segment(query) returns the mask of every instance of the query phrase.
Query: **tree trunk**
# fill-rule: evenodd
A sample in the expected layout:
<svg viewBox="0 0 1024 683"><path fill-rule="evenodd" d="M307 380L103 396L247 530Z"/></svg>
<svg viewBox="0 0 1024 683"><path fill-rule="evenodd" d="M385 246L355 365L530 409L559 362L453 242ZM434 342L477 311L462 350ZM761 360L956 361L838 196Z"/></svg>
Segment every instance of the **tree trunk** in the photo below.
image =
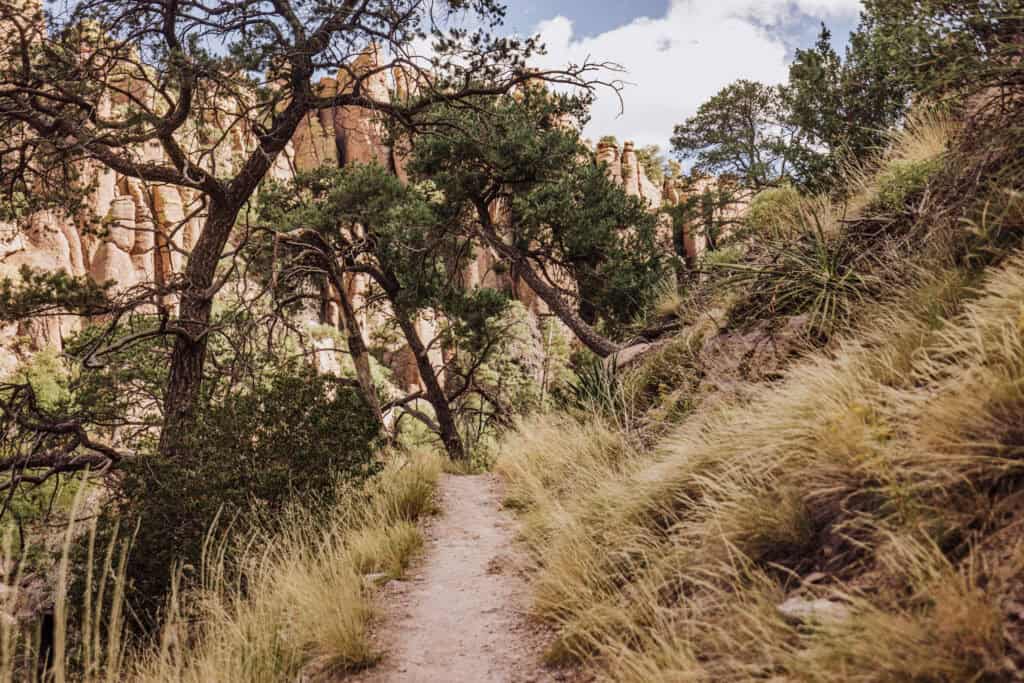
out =
<svg viewBox="0 0 1024 683"><path fill-rule="evenodd" d="M342 316L347 337L347 345L355 367L358 382L366 400L384 431L388 431L384 420L380 402L373 379L368 350L362 336L362 331L345 287L342 275L337 265L329 255L325 255L328 274L332 284L338 293Z"/></svg>
<svg viewBox="0 0 1024 683"><path fill-rule="evenodd" d="M217 266L231 232L239 207L224 203L211 202L210 211L198 241L190 254L184 275L189 286L181 294L177 324L184 333L177 336L174 345L164 401L164 421L159 444L159 453L165 457L173 458L178 456L195 422L195 413L201 388L214 291L210 291L215 279Z"/></svg>
<svg viewBox="0 0 1024 683"><path fill-rule="evenodd" d="M434 368L430 361L426 348L420 338L414 322L407 314L396 307L395 316L414 355L421 378L425 387L428 400L435 412L442 442L451 460L464 460L467 456L452 413L446 394L441 386Z"/></svg>
<svg viewBox="0 0 1024 683"><path fill-rule="evenodd" d="M610 356L621 350L619 346L601 335L583 320L573 306L564 300L558 291L537 273L527 259L513 246L506 243L497 233L486 207L478 204L478 214L484 238L498 253L509 260L515 266L516 271L531 288L570 329L585 346L602 358Z"/></svg>
<svg viewBox="0 0 1024 683"><path fill-rule="evenodd" d="M387 431L384 421L380 402L372 376L372 372L368 351L362 335L362 331L351 303L348 299L346 292L342 291L340 297L348 348L353 360L358 381L366 399L380 424Z"/></svg>

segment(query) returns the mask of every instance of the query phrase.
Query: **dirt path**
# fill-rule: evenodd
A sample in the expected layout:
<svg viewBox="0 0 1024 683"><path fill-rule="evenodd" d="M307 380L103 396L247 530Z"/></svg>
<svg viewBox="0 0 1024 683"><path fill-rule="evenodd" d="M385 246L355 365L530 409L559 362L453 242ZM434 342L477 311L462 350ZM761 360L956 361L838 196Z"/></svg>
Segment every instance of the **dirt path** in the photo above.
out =
<svg viewBox="0 0 1024 683"><path fill-rule="evenodd" d="M385 613L376 637L386 656L378 666L351 679L360 683L526 683L564 680L561 674L544 669L539 660L545 638L525 615L529 592L520 572L522 558L514 544L516 522L510 513L501 510L498 483L492 475L462 477L445 475L439 485L442 514L428 526L425 553L407 581L391 582L379 597Z"/></svg>

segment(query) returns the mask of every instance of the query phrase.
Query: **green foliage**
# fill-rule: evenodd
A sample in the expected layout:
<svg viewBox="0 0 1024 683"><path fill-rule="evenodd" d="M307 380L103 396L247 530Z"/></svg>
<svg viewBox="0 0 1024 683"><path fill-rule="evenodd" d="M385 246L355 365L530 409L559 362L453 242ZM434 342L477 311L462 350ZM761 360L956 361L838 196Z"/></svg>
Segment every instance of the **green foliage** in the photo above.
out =
<svg viewBox="0 0 1024 683"><path fill-rule="evenodd" d="M532 191L513 198L512 211L517 236L525 249L533 241L547 247L553 258L567 265L579 288L581 314L587 322L603 321L609 330L617 331L628 325L643 308L652 291L664 276L664 262L656 243L655 218L637 198L627 196L609 180L602 168L588 164L571 166L557 182L541 184Z"/></svg>
<svg viewBox="0 0 1024 683"><path fill-rule="evenodd" d="M120 441L131 448L145 452L151 447L155 432L162 422L162 406L164 386L174 340L165 336L155 336L106 354L89 369L75 373L69 385L71 397L69 410L104 439L113 441L116 432ZM158 323L155 316L134 316L112 334L105 325L90 326L65 341L65 354L78 363L110 345L116 346L127 337L154 329ZM217 385L217 380L211 376L208 390Z"/></svg>
<svg viewBox="0 0 1024 683"><path fill-rule="evenodd" d="M942 167L942 159L927 159L923 160L893 160L877 176L877 193L869 210L891 213L905 213L907 201L923 192L932 176Z"/></svg>
<svg viewBox="0 0 1024 683"><path fill-rule="evenodd" d="M833 49L831 32L823 25L814 47L797 49L786 86L772 87L741 80L728 86L703 105L695 116L676 127L672 145L678 157L696 159L696 169L704 173L733 175L745 187L761 190L787 178L805 191L826 192L835 189L847 164L869 158L886 144L886 133L904 117L914 89L911 69L902 56L898 36L883 25L882 14L868 10L851 36L843 58Z"/></svg>
<svg viewBox="0 0 1024 683"><path fill-rule="evenodd" d="M664 275L664 266L658 254L651 218L628 199L606 184L606 176L590 167L574 179L577 190L573 195L577 200L573 216L566 216L552 236L569 263L579 288L582 312L591 322L602 319L608 329L615 331L628 324L643 307L650 293ZM556 208L554 195L548 195L543 199ZM622 226L630 226L633 230L624 230ZM589 204L587 198L592 198L595 203Z"/></svg>
<svg viewBox="0 0 1024 683"><path fill-rule="evenodd" d="M477 288L469 291L459 290L453 291L447 298L444 311L449 317L448 335L452 343L469 352L476 358L488 353L492 345L505 343L504 335L510 331L515 332L515 324L505 325L501 321L509 307L510 301L505 293L489 288Z"/></svg>
<svg viewBox="0 0 1024 683"><path fill-rule="evenodd" d="M1022 0L994 0L990 2L952 2L948 0L866 0L866 12L875 23L881 48L888 51L898 70L909 78L914 88L929 95L958 97L964 93L977 93L990 88L1004 88L1017 91L1021 88L1020 65L1022 50L1020 39L1020 23L1024 8Z"/></svg>
<svg viewBox="0 0 1024 683"><path fill-rule="evenodd" d="M659 186L662 184L665 178L665 170L667 162L661 149L658 145L648 145L635 150L639 164L643 169L647 178Z"/></svg>
<svg viewBox="0 0 1024 683"><path fill-rule="evenodd" d="M237 392L226 402L206 402L199 411L195 430L186 436L187 451L180 459L166 460L155 454L141 458L123 471L116 484L117 518L107 519L107 529L117 526L129 530L140 523L127 572L133 589L132 601L142 616L152 618L160 608L177 563L199 568L209 527L219 520L221 529L230 527L232 536L261 525L272 530L291 500L321 499L325 510L330 510L339 481L360 480L374 472L373 455L378 443L378 423L358 393L303 365L279 364L266 374L266 381Z"/></svg>
<svg viewBox="0 0 1024 683"><path fill-rule="evenodd" d="M24 363L18 367L6 381L31 384L37 400L42 408L53 411L66 404L70 398L69 384L71 379L70 371L57 351L52 348L47 348L34 354Z"/></svg>
<svg viewBox="0 0 1024 683"><path fill-rule="evenodd" d="M789 73L789 82L785 91L790 120L800 130L804 140L803 152L795 158L795 174L805 188L816 191L829 190L839 181L843 165L851 160L862 160L877 152L885 143L886 132L900 121L907 109L910 93L908 75L898 67L894 50L886 45L871 14L864 14L857 29L851 34L844 59L840 58L831 45L831 32L823 25L814 48L797 51Z"/></svg>
<svg viewBox="0 0 1024 683"><path fill-rule="evenodd" d="M757 189L772 186L791 173L791 165L799 150L796 132L788 122L788 113L783 91L778 87L745 80L740 80L725 87L700 107L695 115L675 127L671 147L678 158L695 160L694 169L700 173L712 175L728 174L740 180L742 184Z"/></svg>
<svg viewBox="0 0 1024 683"><path fill-rule="evenodd" d="M501 314L488 321L498 342L496 349L477 375L477 380L492 389L496 397L516 415L526 415L540 408L541 388L538 379L544 359L543 343L529 311L519 302L513 302Z"/></svg>
<svg viewBox="0 0 1024 683"><path fill-rule="evenodd" d="M795 227L795 219L798 212L801 199L801 193L790 185L784 185L779 187L767 189L757 194L752 200L744 220L745 227L756 234L763 236L776 237L792 232Z"/></svg>
<svg viewBox="0 0 1024 683"><path fill-rule="evenodd" d="M24 563L21 568L23 573L35 571L49 571L52 560L46 547L35 541L40 536L41 524L51 528L65 520L83 481L79 476L50 477L41 484L28 487L18 487L10 496L4 517L0 521L0 535L13 541L11 547L5 550L12 557L21 557ZM28 471L29 476L43 474L39 472Z"/></svg>
<svg viewBox="0 0 1024 683"><path fill-rule="evenodd" d="M574 366L576 377L559 396L562 409L583 416L591 413L599 415L625 429L632 423L632 407L624 390L622 375L617 369L614 361L609 362L587 352L576 359Z"/></svg>
<svg viewBox="0 0 1024 683"><path fill-rule="evenodd" d="M713 271L742 263L744 255L743 249L739 245L731 244L724 247L711 251L706 252L703 256L701 262L704 268Z"/></svg>
<svg viewBox="0 0 1024 683"><path fill-rule="evenodd" d="M423 136L416 141L409 169L419 179L431 181L443 194L451 212L468 217L481 206L507 208L508 222L502 221L507 241L543 269L563 268L576 283L580 292L579 313L587 323L603 322L611 331L623 328L642 309L649 291L663 278L664 262L655 242L655 218L638 198L628 196L591 160L576 131L560 123L567 116L580 116L585 102L531 91L524 98L482 102L477 109L442 110L436 115L446 120L457 119L461 125L442 134Z"/></svg>
<svg viewBox="0 0 1024 683"><path fill-rule="evenodd" d="M325 241L332 257L369 259L393 290L396 306L412 311L438 304L453 293L448 267L457 267L458 261L447 261L446 256L466 258L463 239L445 222L444 207L438 204L436 193L429 185L407 185L378 165L355 164L341 169L321 168L296 178L293 184L274 184L261 197L261 218L285 235L304 230L316 231ZM299 277L308 277L301 268ZM366 240L356 237L365 232Z"/></svg>
<svg viewBox="0 0 1024 683"><path fill-rule="evenodd" d="M72 313L82 315L100 315L110 311L110 290L114 283L110 282L100 284L85 276L75 277L62 270L54 271L41 271L22 265L17 282L7 276L0 280L0 321L11 321L60 313Z"/></svg>
<svg viewBox="0 0 1024 683"><path fill-rule="evenodd" d="M543 355L542 384L542 409L549 408L552 399L565 389L577 377L570 366L574 348L574 340L570 331L554 317L545 317L540 320L540 331L542 338Z"/></svg>

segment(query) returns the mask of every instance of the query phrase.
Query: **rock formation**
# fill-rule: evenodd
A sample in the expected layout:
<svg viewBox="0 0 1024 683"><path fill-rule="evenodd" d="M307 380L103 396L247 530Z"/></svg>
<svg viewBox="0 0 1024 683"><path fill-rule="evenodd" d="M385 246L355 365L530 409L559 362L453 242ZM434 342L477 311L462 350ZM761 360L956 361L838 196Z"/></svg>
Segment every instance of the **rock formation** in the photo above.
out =
<svg viewBox="0 0 1024 683"><path fill-rule="evenodd" d="M610 179L625 190L631 196L636 196L646 200L654 211L660 210L664 201L662 189L649 179L643 167L639 162L634 143L630 141L624 142L621 152L616 142L609 138L604 138L597 144L595 155L597 162L605 165Z"/></svg>
<svg viewBox="0 0 1024 683"><path fill-rule="evenodd" d="M99 282L112 281L117 292L145 283L166 284L182 270L204 220L199 194L176 186L144 183L88 161L78 169L86 187L92 187L85 211L71 217L51 210L26 217L16 225L0 223L0 277L16 277L21 265L89 277ZM403 144L390 142L379 114L360 107L335 107L307 115L269 175L281 181L324 165L379 164L405 179ZM201 162L208 171L230 176L256 143L251 133L234 124L230 101L201 123L185 124L179 142L185 149L204 149ZM324 78L319 85L320 94L331 95L358 87L379 101L406 97L416 89L406 74L381 71L379 53L370 48L332 78ZM659 189L647 176L630 141L620 148L606 139L597 146L596 159L606 165L609 177L629 194L646 200L653 211L682 200L671 182ZM17 363L16 347L31 351L51 346L61 349L64 338L80 328L80 320L66 316L28 325L0 327L0 377ZM536 315L548 314L547 306L514 274L500 269L497 256L483 247L459 276L466 287L498 287L510 292ZM368 284L362 275L349 278L344 293L325 288L325 301L316 321L339 326L338 302L343 295L351 302L366 341L385 324L382 313L369 311L366 305ZM405 387L413 388L420 383L407 349L400 343L380 351ZM149 80L126 71L119 86L143 101L154 94L146 91ZM165 153L160 144L150 140L132 151L139 160L163 162ZM438 321L423 319L419 325L426 344L431 345L438 332ZM108 114L129 105L124 94L105 98L101 107ZM703 248L698 236L688 237L687 250L695 255ZM438 368L444 365L440 344L432 344L432 359ZM663 219L666 249L671 249L671 224ZM335 369L322 353L316 354L322 366Z"/></svg>

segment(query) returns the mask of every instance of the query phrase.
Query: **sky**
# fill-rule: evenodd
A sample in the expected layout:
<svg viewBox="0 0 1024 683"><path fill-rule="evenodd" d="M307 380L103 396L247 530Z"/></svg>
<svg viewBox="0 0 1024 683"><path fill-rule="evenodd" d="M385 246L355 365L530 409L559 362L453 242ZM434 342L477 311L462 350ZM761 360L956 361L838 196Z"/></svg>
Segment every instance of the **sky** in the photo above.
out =
<svg viewBox="0 0 1024 683"><path fill-rule="evenodd" d="M836 46L841 49L861 10L861 0L504 0L508 6L507 27L520 34L541 34L549 53L535 61L539 67L556 67L589 59L619 63L626 72L617 76L628 83L623 91L624 109L620 114L620 101L606 90L598 98L585 134L595 140L607 134L642 145L657 144L667 150L673 126L694 113L699 105L729 83L741 77L773 84L785 81L795 48L812 45L822 20L832 29Z"/></svg>

